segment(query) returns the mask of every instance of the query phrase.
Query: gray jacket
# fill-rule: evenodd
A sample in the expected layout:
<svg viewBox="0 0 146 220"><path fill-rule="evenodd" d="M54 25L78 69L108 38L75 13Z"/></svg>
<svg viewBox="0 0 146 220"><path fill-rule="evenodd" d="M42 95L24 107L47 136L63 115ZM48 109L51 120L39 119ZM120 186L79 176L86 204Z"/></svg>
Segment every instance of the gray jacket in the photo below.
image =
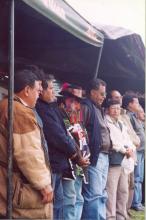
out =
<svg viewBox="0 0 146 220"><path fill-rule="evenodd" d="M137 118L135 113L128 111L127 110L127 114L130 118L131 123L133 127L133 128L138 136L139 136L140 140L140 146L141 147L137 148L137 151L144 151L145 147L145 134L144 129L142 124Z"/></svg>

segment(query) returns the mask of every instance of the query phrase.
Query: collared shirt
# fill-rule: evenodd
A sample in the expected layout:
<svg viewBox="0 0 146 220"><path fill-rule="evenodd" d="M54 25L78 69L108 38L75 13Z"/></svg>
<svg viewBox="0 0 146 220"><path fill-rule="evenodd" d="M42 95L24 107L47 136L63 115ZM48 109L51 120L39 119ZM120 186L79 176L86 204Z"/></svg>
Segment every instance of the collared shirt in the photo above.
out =
<svg viewBox="0 0 146 220"><path fill-rule="evenodd" d="M113 120L111 117L111 121L112 120L114 125L119 129L121 130L119 131L122 131L122 127L123 127L121 122L118 120Z"/></svg>

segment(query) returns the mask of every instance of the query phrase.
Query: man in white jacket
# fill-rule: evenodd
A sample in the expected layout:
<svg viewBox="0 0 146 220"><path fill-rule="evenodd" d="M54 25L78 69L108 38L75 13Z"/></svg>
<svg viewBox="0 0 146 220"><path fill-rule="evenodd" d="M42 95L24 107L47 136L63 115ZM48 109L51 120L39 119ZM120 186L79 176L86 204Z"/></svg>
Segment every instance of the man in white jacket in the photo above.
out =
<svg viewBox="0 0 146 220"><path fill-rule="evenodd" d="M110 135L112 143L112 149L109 156L109 166L110 164L109 170L107 184L108 202L107 200L107 219L114 219L123 220L127 218L127 207L126 207L128 199L128 175L127 170L122 167L121 165L123 161L124 158L134 157L134 153L135 147L133 144L127 131L127 127L124 124L119 118L120 118L121 107L120 106L120 102L119 102L115 100L109 100L107 104L107 116L106 114L107 124L110 131ZM133 170L134 168L134 162L133 164Z"/></svg>

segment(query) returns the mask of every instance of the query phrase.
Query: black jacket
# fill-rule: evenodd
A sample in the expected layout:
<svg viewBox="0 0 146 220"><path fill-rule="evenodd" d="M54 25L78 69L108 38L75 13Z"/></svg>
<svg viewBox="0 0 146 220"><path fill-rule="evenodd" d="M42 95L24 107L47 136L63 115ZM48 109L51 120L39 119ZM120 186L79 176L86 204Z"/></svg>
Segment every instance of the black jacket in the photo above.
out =
<svg viewBox="0 0 146 220"><path fill-rule="evenodd" d="M91 154L90 158L91 164L92 165L96 165L101 146L101 133L99 121L95 111L95 107L93 102L89 99L86 99L82 101L83 117L84 124L88 134L89 140L89 146Z"/></svg>
<svg viewBox="0 0 146 220"><path fill-rule="evenodd" d="M50 103L45 102L40 99L39 99L36 106L36 109L43 122L43 128L48 147L50 162L52 168L52 172L57 173L62 173L66 170L70 168L69 160L68 160L72 155L76 153L75 143L73 139L68 135L64 122L59 109L56 102Z"/></svg>

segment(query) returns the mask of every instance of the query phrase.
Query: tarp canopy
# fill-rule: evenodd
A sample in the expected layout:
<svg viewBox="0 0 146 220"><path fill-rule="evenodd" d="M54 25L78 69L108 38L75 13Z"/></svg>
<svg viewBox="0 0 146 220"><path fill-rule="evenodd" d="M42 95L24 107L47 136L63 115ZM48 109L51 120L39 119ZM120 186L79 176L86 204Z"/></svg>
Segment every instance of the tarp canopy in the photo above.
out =
<svg viewBox="0 0 146 220"><path fill-rule="evenodd" d="M75 83L85 86L88 84L89 80L95 76L97 61L99 55L99 51L103 44L103 36L105 37L99 72L98 76L106 81L109 89L116 88L125 91L130 89L144 91L144 80L145 48L140 36L124 28L117 27L99 24L94 24L95 28L85 20L64 1L60 0L56 1L50 0L39 0L35 1L31 0L20 0L15 2L15 66L18 66L22 64L36 64L41 66L48 72L54 74L58 79ZM8 14L7 0L1 0L0 15L0 34L0 69L7 66L8 55L7 53L8 32L7 28Z"/></svg>
<svg viewBox="0 0 146 220"><path fill-rule="evenodd" d="M103 34L105 39L108 39L115 40L119 38L120 38L134 34L136 33L128 29L121 27L114 26L110 25L106 25L97 23L94 23L94 26Z"/></svg>
<svg viewBox="0 0 146 220"><path fill-rule="evenodd" d="M36 0L38 1L30 0L23 0L23 1L49 19L67 31L71 33L78 38L86 42L96 46L102 46L103 42L103 37L101 33L99 32L85 20L70 7L67 3L62 0Z"/></svg>
<svg viewBox="0 0 146 220"><path fill-rule="evenodd" d="M114 39L116 34L120 35L121 34L125 36L131 32L139 34L142 38L144 43L145 43L145 0L117 0L109 0L111 1L103 0L94 0L90 1L82 0L79 1L75 0L66 0L73 8L85 18L97 27L99 27L99 30L103 30L107 33L111 35L112 39Z"/></svg>
<svg viewBox="0 0 146 220"><path fill-rule="evenodd" d="M143 91L144 93L145 63L145 47L141 37L142 36L144 41L144 26L145 12L144 8L145 2L143 0L139 4L138 0L133 1L129 0L124 1L120 0L119 1L113 0L109 1L105 0L93 0L92 3L89 1L79 0L81 1L71 0L66 0L75 10L90 21L104 36L104 45L100 65L99 75L98 76L106 80L107 84L110 89L116 88L122 91L131 89Z"/></svg>
<svg viewBox="0 0 146 220"><path fill-rule="evenodd" d="M144 92L145 88L145 53L145 48L141 38L139 35L132 33L129 35L124 36L114 39L108 37L106 31L105 37L104 44L99 70L99 75L97 75L108 82L108 85L109 89L117 89L124 92L124 91L129 90L135 90L139 91ZM119 30L120 29L118 29L117 34ZM123 32L124 34L124 30L123 28ZM122 33L121 30L120 33Z"/></svg>
<svg viewBox="0 0 146 220"><path fill-rule="evenodd" d="M22 64L36 64L41 66L46 71L55 75L59 79L64 81L75 82L83 85L95 76L99 51L103 44L103 35L85 20L81 17L66 3L62 0L36 0L38 1L30 0L20 0L15 2L15 67L18 67ZM8 55L8 5L9 1L5 0L0 0L0 33L3 33L0 37L0 46L1 50L0 55L0 68L7 67Z"/></svg>

